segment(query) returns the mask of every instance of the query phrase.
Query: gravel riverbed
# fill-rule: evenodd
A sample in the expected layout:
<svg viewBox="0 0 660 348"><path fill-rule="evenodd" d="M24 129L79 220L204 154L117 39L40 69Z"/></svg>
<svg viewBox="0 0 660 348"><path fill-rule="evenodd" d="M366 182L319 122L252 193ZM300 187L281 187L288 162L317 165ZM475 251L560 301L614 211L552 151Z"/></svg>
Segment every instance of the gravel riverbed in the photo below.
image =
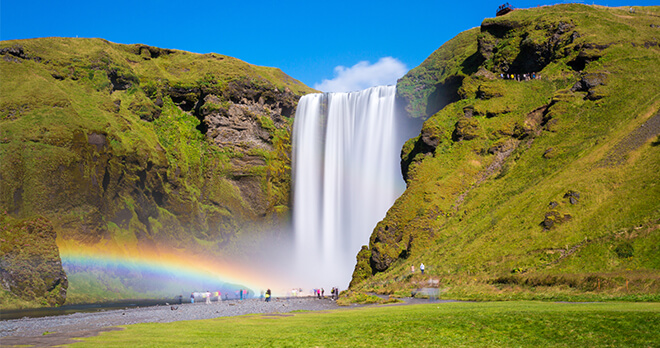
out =
<svg viewBox="0 0 660 348"><path fill-rule="evenodd" d="M0 341L3 346L10 345L30 345L42 347L46 347L76 342L71 338L95 336L100 332L120 329L115 326L152 322L162 323L186 320L197 320L248 314L252 313L275 314L285 313L297 310L305 310L314 311L334 309L339 307L332 299L300 298L276 298L270 302L257 299L251 299L240 301L228 301L214 302L210 304L182 304L141 307L44 317L7 320L0 321Z"/></svg>

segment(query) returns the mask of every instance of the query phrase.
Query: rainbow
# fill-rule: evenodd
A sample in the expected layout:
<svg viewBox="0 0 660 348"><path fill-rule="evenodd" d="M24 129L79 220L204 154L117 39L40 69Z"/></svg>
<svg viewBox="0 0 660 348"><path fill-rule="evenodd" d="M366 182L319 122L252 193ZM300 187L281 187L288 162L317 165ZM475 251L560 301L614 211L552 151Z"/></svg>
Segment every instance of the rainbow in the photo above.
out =
<svg viewBox="0 0 660 348"><path fill-rule="evenodd" d="M117 247L111 243L105 244L83 245L71 240L59 240L58 244L63 265L68 275L83 272L101 272L127 280L132 283L142 280L152 287L160 287L159 291L146 292L145 295L168 296L190 293L196 291L217 290L221 287L238 289L239 288L249 289L254 295L271 288L276 293L286 292L285 279L279 279L271 272L265 272L244 262L228 262L213 256L207 256L173 249L132 246Z"/></svg>

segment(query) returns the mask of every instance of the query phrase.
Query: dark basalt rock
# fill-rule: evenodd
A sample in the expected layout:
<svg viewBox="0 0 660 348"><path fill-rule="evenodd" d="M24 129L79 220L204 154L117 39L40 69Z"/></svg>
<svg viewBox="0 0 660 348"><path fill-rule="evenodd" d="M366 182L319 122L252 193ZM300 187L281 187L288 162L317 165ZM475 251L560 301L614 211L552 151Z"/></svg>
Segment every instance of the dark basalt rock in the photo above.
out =
<svg viewBox="0 0 660 348"><path fill-rule="evenodd" d="M511 20L507 20L500 19L496 20L485 20L481 25L481 31L486 32L497 38L502 38L507 35L510 31L523 26L523 23L517 21Z"/></svg>
<svg viewBox="0 0 660 348"><path fill-rule="evenodd" d="M546 231L551 229L555 226L563 223L570 220L572 216L568 214L562 214L556 210L552 210L546 213L545 212L545 217L541 224L541 225Z"/></svg>
<svg viewBox="0 0 660 348"><path fill-rule="evenodd" d="M123 75L116 69L111 69L107 74L110 81L112 85L112 91L122 90L126 90L133 86L133 84L138 83L137 77L130 75Z"/></svg>
<svg viewBox="0 0 660 348"><path fill-rule="evenodd" d="M607 75L603 73L592 73L584 75L578 82L577 81L571 89L571 91L583 92L587 92L587 95L583 98L586 100L596 100L604 98L606 95L598 87L606 84L607 80Z"/></svg>
<svg viewBox="0 0 660 348"><path fill-rule="evenodd" d="M488 100L493 98L502 97L504 92L501 90L493 86L489 85L479 85L479 86L476 93L476 98L484 100Z"/></svg>
<svg viewBox="0 0 660 348"><path fill-rule="evenodd" d="M597 86L604 85L606 81L607 77L604 73L591 73L584 76L577 82L574 85L570 90L575 91L587 92L591 89Z"/></svg>
<svg viewBox="0 0 660 348"><path fill-rule="evenodd" d="M572 60L566 63L575 71L580 71L584 70L587 64L597 60L601 58L603 54L601 51L609 46L606 45L585 45L581 46L576 46L575 49L579 51L578 55Z"/></svg>
<svg viewBox="0 0 660 348"><path fill-rule="evenodd" d="M143 59L147 60L160 57L162 55L169 55L177 52L173 50L143 45L138 45L136 51L135 49L135 54L140 55Z"/></svg>
<svg viewBox="0 0 660 348"><path fill-rule="evenodd" d="M568 198L571 205L572 204L577 204L580 198L580 193L572 190L569 190L568 192L564 194L563 198Z"/></svg>
<svg viewBox="0 0 660 348"><path fill-rule="evenodd" d="M369 262L373 274L387 270L391 264L405 253L407 254L411 246L411 240L404 242L403 233L397 226L379 223L373 233L371 239L371 255Z"/></svg>
<svg viewBox="0 0 660 348"><path fill-rule="evenodd" d="M0 49L0 55L3 55L5 60L10 61L16 62L20 63L21 61L15 58L19 58L25 60L32 60L38 62L42 61L41 57L34 56L30 56L25 53L24 49L21 45L17 44L10 47Z"/></svg>
<svg viewBox="0 0 660 348"><path fill-rule="evenodd" d="M423 128L419 137L415 141L412 150L406 153L404 149L402 149L401 158L401 171L405 181L409 180L409 171L412 164L421 159L420 154L425 155L433 155L436 148L440 143L440 138L428 129Z"/></svg>

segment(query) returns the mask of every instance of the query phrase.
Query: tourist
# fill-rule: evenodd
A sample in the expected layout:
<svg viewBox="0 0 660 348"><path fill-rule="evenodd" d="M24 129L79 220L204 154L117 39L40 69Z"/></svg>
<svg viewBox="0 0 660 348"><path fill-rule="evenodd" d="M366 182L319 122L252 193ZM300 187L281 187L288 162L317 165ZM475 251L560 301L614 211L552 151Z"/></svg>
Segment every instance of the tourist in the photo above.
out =
<svg viewBox="0 0 660 348"><path fill-rule="evenodd" d="M424 272L425 267L423 263L421 263L420 268L421 273L423 276Z"/></svg>
<svg viewBox="0 0 660 348"><path fill-rule="evenodd" d="M207 290L205 294L205 303L207 304L211 304L211 295L210 291Z"/></svg>
<svg viewBox="0 0 660 348"><path fill-rule="evenodd" d="M194 304L194 293L191 293L190 300L191 298L191 303Z"/></svg>
<svg viewBox="0 0 660 348"><path fill-rule="evenodd" d="M324 290L325 289L321 288L321 298L324 298Z"/></svg>
<svg viewBox="0 0 660 348"><path fill-rule="evenodd" d="M179 295L178 299L179 297L179 304L182 304L182 295Z"/></svg>
<svg viewBox="0 0 660 348"><path fill-rule="evenodd" d="M271 294L271 290L269 289L267 289L265 296L265 300L266 302L270 302Z"/></svg>

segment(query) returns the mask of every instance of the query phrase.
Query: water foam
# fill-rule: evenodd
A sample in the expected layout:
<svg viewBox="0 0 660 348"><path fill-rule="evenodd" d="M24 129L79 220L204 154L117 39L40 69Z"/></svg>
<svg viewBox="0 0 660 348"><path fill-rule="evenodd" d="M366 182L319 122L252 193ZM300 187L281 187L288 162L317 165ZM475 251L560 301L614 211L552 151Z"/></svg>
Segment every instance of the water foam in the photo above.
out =
<svg viewBox="0 0 660 348"><path fill-rule="evenodd" d="M348 286L355 263L355 257L362 245L368 244L370 233L406 187L400 173L399 152L404 140L395 111L395 86L380 86L357 92L314 94L304 96L299 102L294 124L293 139L293 163L294 203L293 220L296 242L296 254L299 271L307 281L336 286L344 288Z"/></svg>

